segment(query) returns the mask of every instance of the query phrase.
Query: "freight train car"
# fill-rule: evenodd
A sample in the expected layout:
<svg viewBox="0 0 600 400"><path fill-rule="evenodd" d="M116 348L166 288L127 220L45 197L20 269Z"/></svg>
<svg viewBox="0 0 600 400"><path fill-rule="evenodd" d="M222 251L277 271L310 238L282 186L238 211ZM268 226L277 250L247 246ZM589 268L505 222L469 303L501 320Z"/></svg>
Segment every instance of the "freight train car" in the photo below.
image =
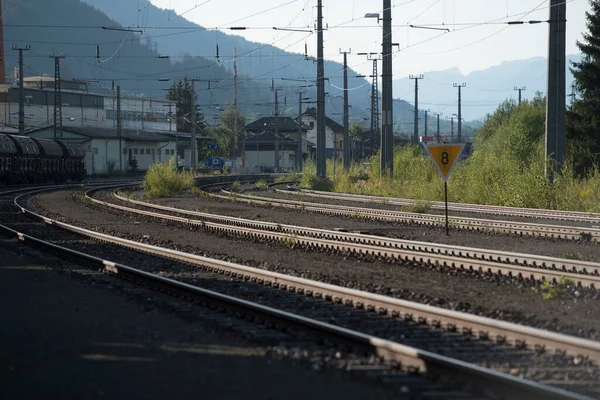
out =
<svg viewBox="0 0 600 400"><path fill-rule="evenodd" d="M85 176L85 170L84 163L85 153L81 147L76 144L52 139L40 139L14 135L0 134L0 182L7 184L27 183L62 182L69 180L73 182L81 182Z"/></svg>

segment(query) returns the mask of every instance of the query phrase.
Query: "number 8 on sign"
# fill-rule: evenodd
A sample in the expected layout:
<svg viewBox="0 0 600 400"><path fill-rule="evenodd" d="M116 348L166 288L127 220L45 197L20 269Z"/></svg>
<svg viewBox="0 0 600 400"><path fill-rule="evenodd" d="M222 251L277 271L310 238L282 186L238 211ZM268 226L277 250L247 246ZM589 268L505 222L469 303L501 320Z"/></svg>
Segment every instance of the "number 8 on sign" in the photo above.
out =
<svg viewBox="0 0 600 400"><path fill-rule="evenodd" d="M443 165L447 165L449 162L449 154L447 152L443 152L442 155L441 161Z"/></svg>
<svg viewBox="0 0 600 400"><path fill-rule="evenodd" d="M455 163L459 158L464 148L464 144L424 144L425 149L429 153L435 164L444 182L446 182Z"/></svg>

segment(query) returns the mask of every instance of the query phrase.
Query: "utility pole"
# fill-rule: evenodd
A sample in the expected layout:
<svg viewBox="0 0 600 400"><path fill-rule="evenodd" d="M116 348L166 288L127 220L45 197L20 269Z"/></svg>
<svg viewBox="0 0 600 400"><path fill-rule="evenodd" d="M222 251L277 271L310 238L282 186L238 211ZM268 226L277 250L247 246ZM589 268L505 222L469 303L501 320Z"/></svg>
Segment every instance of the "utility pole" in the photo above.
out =
<svg viewBox="0 0 600 400"><path fill-rule="evenodd" d="M418 146L419 140L419 132L418 119L419 121L418 114L419 110L418 103L418 81L424 78L424 75L409 75L409 79L415 79L415 91L414 114L414 123L413 144Z"/></svg>
<svg viewBox="0 0 600 400"><path fill-rule="evenodd" d="M425 117L424 124L424 143L426 143L427 145L428 139L428 110L425 110L424 113L424 119Z"/></svg>
<svg viewBox="0 0 600 400"><path fill-rule="evenodd" d="M18 114L19 120L19 134L23 135L25 131L25 114L24 110L25 96L24 92L23 71L23 51L30 51L30 44L23 47L19 47L13 44L12 49L19 51L19 110ZM4 54L0 55L4 59Z"/></svg>
<svg viewBox="0 0 600 400"><path fill-rule="evenodd" d="M282 89L273 88L275 95L275 122L274 145L274 172L277 173L279 172L279 114L278 91Z"/></svg>
<svg viewBox="0 0 600 400"><path fill-rule="evenodd" d="M370 143L371 155L376 154L380 146L381 141L379 140L380 132L379 103L379 96L378 73L378 59L374 57L373 62L373 73L370 77L373 79L372 84L371 114L371 132Z"/></svg>
<svg viewBox="0 0 600 400"><path fill-rule="evenodd" d="M573 108L575 102L576 96L576 86L574 82L573 82L571 86L571 93L567 96L570 97L570 107Z"/></svg>
<svg viewBox="0 0 600 400"><path fill-rule="evenodd" d="M175 105L171 104L163 104L164 107L169 107L169 113L168 111L169 119L169 131L172 131L172 122L173 118L172 113L172 107Z"/></svg>
<svg viewBox="0 0 600 400"><path fill-rule="evenodd" d="M451 143L454 143L454 116L455 115L451 116Z"/></svg>
<svg viewBox="0 0 600 400"><path fill-rule="evenodd" d="M116 118L117 122L117 135L119 143L119 165L120 171L123 171L122 148L122 130L121 107L121 97L120 86L117 86L117 114Z"/></svg>
<svg viewBox="0 0 600 400"><path fill-rule="evenodd" d="M549 22L550 20L549 39L548 72L546 116L546 132L545 136L546 146L546 176L553 182L554 175L561 172L565 156L566 140L566 17L566 2L562 0L550 0Z"/></svg>
<svg viewBox="0 0 600 400"><path fill-rule="evenodd" d="M382 59L380 53L372 53L364 52L356 54L367 56L367 59L373 61L373 73L368 77L372 78L371 103L371 117L370 119L371 123L369 144L370 142L370 155L376 154L381 145L380 140L380 123L379 100L378 61ZM363 151L362 158L364 159L365 155L364 148L364 136L362 142ZM356 77L364 77L363 75L359 75Z"/></svg>
<svg viewBox="0 0 600 400"><path fill-rule="evenodd" d="M299 105L298 128L298 134L296 154L296 171L301 172L303 168L303 148L302 123L302 118L301 120L302 110L303 99L302 95L305 93L302 91L298 91L299 97Z"/></svg>
<svg viewBox="0 0 600 400"><path fill-rule="evenodd" d="M190 116L189 114L191 125L191 170L195 177L197 169L197 153L196 146L197 148L196 133L196 124L195 101L195 79L191 79L190 105Z"/></svg>
<svg viewBox="0 0 600 400"><path fill-rule="evenodd" d="M318 7L317 24L317 110L317 140L316 157L317 177L326 178L326 140L325 113L324 60L324 48L323 25L323 7L322 0L318 0L317 9Z"/></svg>
<svg viewBox="0 0 600 400"><path fill-rule="evenodd" d="M237 119L238 110L237 107L237 74L238 76L237 67L237 48L234 47L234 61L233 65L234 71L234 127L233 131L234 135L234 155L239 146L238 140ZM241 166L245 168L244 158L244 154L242 154Z"/></svg>
<svg viewBox="0 0 600 400"><path fill-rule="evenodd" d="M454 87L458 87L458 117L457 115L458 121L458 135L457 142L462 142L462 109L461 88L466 87L466 83L460 83L462 84L454 83Z"/></svg>
<svg viewBox="0 0 600 400"><path fill-rule="evenodd" d="M439 145L440 141L440 119L441 113L436 113L437 119L437 142Z"/></svg>
<svg viewBox="0 0 600 400"><path fill-rule="evenodd" d="M2 16L4 15L2 11L2 1L0 0L0 84L5 84L6 82L5 75L6 77L5 70L5 53L4 49L3 26L3 20ZM41 86L40 89L44 89Z"/></svg>
<svg viewBox="0 0 600 400"><path fill-rule="evenodd" d="M343 165L345 170L348 170L350 167L350 148L349 127L349 123L348 84L348 76L347 55L351 50L342 52L344 56L344 103L343 124L344 128L343 145ZM334 149L335 151L335 144Z"/></svg>
<svg viewBox="0 0 600 400"><path fill-rule="evenodd" d="M54 58L55 62L55 88L54 111L54 138L57 139L59 138L62 139L62 112L61 89L60 64L60 59L66 57L66 53L61 53L60 55L56 55L53 53L49 53L49 58Z"/></svg>
<svg viewBox="0 0 600 400"><path fill-rule="evenodd" d="M526 86L520 87L515 86L514 89L516 91L518 91L518 105L521 105L522 99L522 91L524 91L526 90Z"/></svg>
<svg viewBox="0 0 600 400"><path fill-rule="evenodd" d="M394 144L393 135L393 104L392 81L393 75L392 66L392 23L391 0L383 0L383 41L382 46L383 50L382 59L382 93L382 124L381 143L382 147L380 163L381 175L393 177L393 148Z"/></svg>

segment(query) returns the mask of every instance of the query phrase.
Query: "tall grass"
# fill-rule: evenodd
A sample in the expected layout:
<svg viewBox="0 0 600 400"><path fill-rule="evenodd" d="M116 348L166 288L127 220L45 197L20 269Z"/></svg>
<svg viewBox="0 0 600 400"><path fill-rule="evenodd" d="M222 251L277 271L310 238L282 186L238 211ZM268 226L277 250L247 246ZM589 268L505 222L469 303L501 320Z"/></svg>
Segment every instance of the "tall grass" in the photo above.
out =
<svg viewBox="0 0 600 400"><path fill-rule="evenodd" d="M600 169L596 168L589 176L577 179L570 170L565 168L562 175L558 176L552 184L545 178L543 148L541 144L536 147L531 156L531 163L523 168L505 156L486 151L477 151L469 158L460 162L456 165L448 182L449 200L457 202L535 208L541 208L593 212L600 212ZM418 148L405 147L396 149L394 156L394 178L383 178L379 176L379 162L376 156L363 164L353 163L347 172L337 167L335 179L329 164L327 171L328 180L334 183L329 187L319 189L341 192L389 197L409 198L423 201L444 200L443 181L431 159ZM301 186L315 189L321 181L316 178L316 170L312 163L304 172Z"/></svg>
<svg viewBox="0 0 600 400"><path fill-rule="evenodd" d="M143 187L149 197L164 197L177 195L186 189L194 186L195 181L192 173L183 171L178 173L176 160L173 156L168 162L155 163L150 166L144 178Z"/></svg>

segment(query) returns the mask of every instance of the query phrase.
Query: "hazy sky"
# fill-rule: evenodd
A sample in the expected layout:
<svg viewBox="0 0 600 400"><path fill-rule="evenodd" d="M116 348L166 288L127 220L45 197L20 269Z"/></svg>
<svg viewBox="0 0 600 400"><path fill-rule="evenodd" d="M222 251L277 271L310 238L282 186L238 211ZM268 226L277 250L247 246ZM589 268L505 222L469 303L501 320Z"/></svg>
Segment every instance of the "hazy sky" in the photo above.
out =
<svg viewBox="0 0 600 400"><path fill-rule="evenodd" d="M505 61L547 55L548 24L513 26L488 22L492 21L503 22L515 20L548 20L550 0L392 0L393 42L399 43L401 51L394 55L394 79L411 74L457 67L464 73L487 68ZM313 30L316 19L317 0L151 0L157 7L173 9L186 18L208 28L224 28L232 26L245 26L252 29L233 32L255 42L270 43L287 50L303 53L306 42L309 54L316 55L316 33L276 31L272 27L288 27ZM381 13L382 0L324 0L324 16L329 28L325 33L325 58L342 61L338 50L351 48L354 55L349 56L349 64L362 73L369 75L372 63L356 52L381 52L381 28L376 19L364 19L365 13ZM585 28L585 11L589 10L588 0L567 0L567 53L578 53L575 43ZM447 27L451 32L410 28L407 24ZM177 19L165 23L176 26Z"/></svg>

